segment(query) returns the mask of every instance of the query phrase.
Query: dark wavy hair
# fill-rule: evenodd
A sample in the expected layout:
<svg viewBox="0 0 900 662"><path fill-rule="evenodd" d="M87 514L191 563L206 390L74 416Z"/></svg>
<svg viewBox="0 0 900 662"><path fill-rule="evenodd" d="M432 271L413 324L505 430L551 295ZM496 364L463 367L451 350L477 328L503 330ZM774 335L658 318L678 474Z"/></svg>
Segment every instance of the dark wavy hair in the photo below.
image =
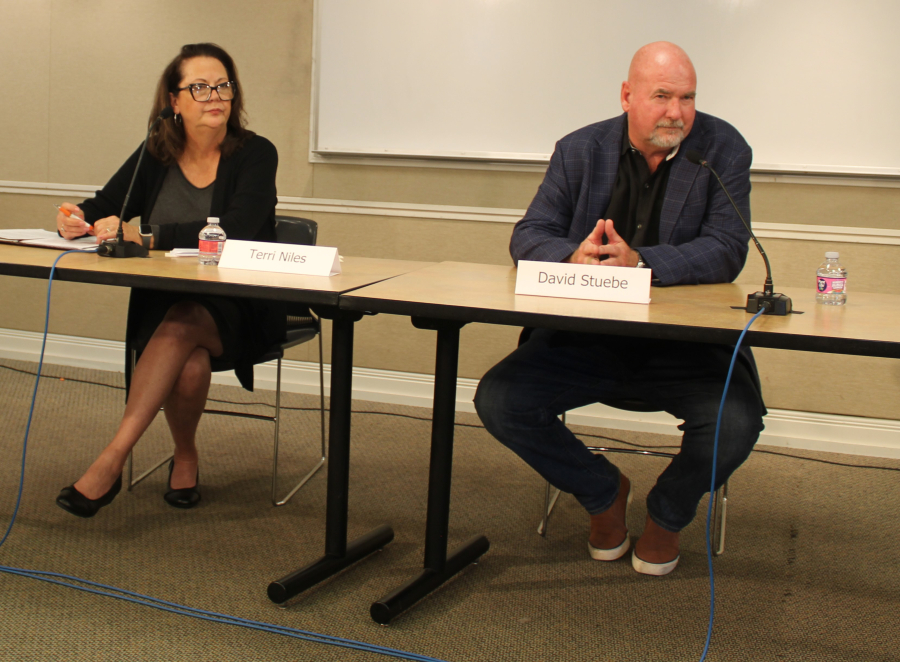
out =
<svg viewBox="0 0 900 662"><path fill-rule="evenodd" d="M227 158L237 150L254 133L245 128L246 118L243 105L242 90L236 67L233 60L224 49L214 43L198 43L183 46L180 52L164 70L158 82L149 122L153 122L164 108L170 105L169 93L176 94L183 77L182 66L185 61L198 57L210 57L218 60L225 67L229 80L235 82L235 94L231 104L231 111L227 124L227 134L220 146L221 158ZM148 140L147 148L152 155L166 165L172 165L183 153L186 139L183 124L175 122L173 117L159 123Z"/></svg>

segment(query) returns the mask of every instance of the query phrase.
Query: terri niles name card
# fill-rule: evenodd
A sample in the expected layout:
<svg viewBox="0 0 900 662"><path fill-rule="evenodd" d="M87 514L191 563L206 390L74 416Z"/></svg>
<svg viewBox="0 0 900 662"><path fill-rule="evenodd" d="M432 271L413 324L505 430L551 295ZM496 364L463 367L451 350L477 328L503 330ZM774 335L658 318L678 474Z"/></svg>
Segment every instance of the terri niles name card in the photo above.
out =
<svg viewBox="0 0 900 662"><path fill-rule="evenodd" d="M593 300L650 304L651 269L643 269L597 265L580 265L563 263L537 262L520 260L518 264L515 294Z"/></svg>
<svg viewBox="0 0 900 662"><path fill-rule="evenodd" d="M246 241L227 239L218 266L224 268L319 276L333 276L341 273L341 266L337 248L278 243Z"/></svg>

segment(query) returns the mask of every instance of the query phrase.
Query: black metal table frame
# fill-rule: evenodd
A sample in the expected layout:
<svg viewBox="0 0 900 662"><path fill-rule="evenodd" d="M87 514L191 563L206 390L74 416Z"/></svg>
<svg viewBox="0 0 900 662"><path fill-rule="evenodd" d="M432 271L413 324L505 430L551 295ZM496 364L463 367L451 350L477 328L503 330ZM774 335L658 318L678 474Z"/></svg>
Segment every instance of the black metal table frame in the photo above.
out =
<svg viewBox="0 0 900 662"><path fill-rule="evenodd" d="M330 308L315 309L319 315L332 320L332 351L326 513L325 553L320 559L270 583L266 592L270 600L280 604L343 570L371 553L380 549L393 540L394 532L388 525L382 525L351 542L347 540L349 490L349 471L354 324L362 317L362 313L352 313Z"/></svg>
<svg viewBox="0 0 900 662"><path fill-rule="evenodd" d="M375 622L385 625L484 554L489 548L489 540L483 535L474 536L448 556L448 539L457 375L458 371L459 333L465 322L413 317L413 324L418 328L437 331L437 341L431 446L423 571L416 577L372 604L369 612ZM331 416L330 445L328 480L328 504L326 514L326 553L322 558L269 585L268 593L272 602L281 603L328 578L370 553L381 548L393 539L393 531L384 525L348 544L346 540L350 429L348 413L347 418ZM353 325L366 311L341 310L333 316L332 411L349 411L352 386L352 343ZM334 350L339 344L350 348L335 355ZM346 440L336 444L333 439Z"/></svg>

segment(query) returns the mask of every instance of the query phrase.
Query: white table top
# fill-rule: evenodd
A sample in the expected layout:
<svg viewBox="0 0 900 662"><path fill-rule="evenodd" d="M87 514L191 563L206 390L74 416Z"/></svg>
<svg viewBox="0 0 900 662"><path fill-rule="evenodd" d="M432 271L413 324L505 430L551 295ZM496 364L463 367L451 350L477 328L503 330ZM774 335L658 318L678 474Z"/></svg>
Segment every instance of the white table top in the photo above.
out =
<svg viewBox="0 0 900 662"><path fill-rule="evenodd" d="M515 295L516 271L514 267L451 262L443 262L342 295L341 308L461 321L556 328L715 342L733 343L752 315L733 306L743 307L753 288L745 285L727 284L651 288L650 305ZM846 306L817 305L813 288L778 290L792 298L794 310L803 312L786 316L763 315L755 322L746 339L752 345L814 351L900 357L900 296L851 292Z"/></svg>
<svg viewBox="0 0 900 662"><path fill-rule="evenodd" d="M101 257L93 253L76 253L65 255L58 264L56 279L119 286L224 294L337 305L339 294L427 266L433 263L358 257L344 257L342 264L342 273L332 277L311 276L219 268L200 265L196 258L166 258L163 251L151 251L149 258L134 258L124 259ZM0 243L0 274L46 278L55 259L61 255L59 251Z"/></svg>

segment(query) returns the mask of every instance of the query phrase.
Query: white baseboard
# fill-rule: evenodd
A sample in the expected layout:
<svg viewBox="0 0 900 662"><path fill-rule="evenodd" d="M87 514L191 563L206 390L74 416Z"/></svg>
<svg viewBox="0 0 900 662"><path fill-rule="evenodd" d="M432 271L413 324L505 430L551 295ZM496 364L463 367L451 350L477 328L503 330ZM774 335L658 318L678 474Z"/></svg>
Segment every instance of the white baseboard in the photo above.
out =
<svg viewBox="0 0 900 662"><path fill-rule="evenodd" d="M766 428L760 438L760 444L790 448L900 459L900 421L771 409L765 420ZM353 398L359 400L431 408L434 381L432 375L361 368L355 368L353 374ZM124 371L124 343L112 341L52 334L48 336L44 363L118 372ZM629 412L600 405L593 405L569 412L568 419L572 424L603 428L666 434L678 434L676 419L662 412L648 413ZM42 334L0 328L0 358L35 362L39 359ZM318 364L287 360L282 364L282 390L316 395L319 390ZM478 380L459 378L457 389L457 411L474 413L473 400ZM274 389L276 376L275 363L256 366L255 383L259 389ZM212 380L218 384L239 385L232 373L215 373ZM330 366L325 365L325 390L329 392Z"/></svg>

